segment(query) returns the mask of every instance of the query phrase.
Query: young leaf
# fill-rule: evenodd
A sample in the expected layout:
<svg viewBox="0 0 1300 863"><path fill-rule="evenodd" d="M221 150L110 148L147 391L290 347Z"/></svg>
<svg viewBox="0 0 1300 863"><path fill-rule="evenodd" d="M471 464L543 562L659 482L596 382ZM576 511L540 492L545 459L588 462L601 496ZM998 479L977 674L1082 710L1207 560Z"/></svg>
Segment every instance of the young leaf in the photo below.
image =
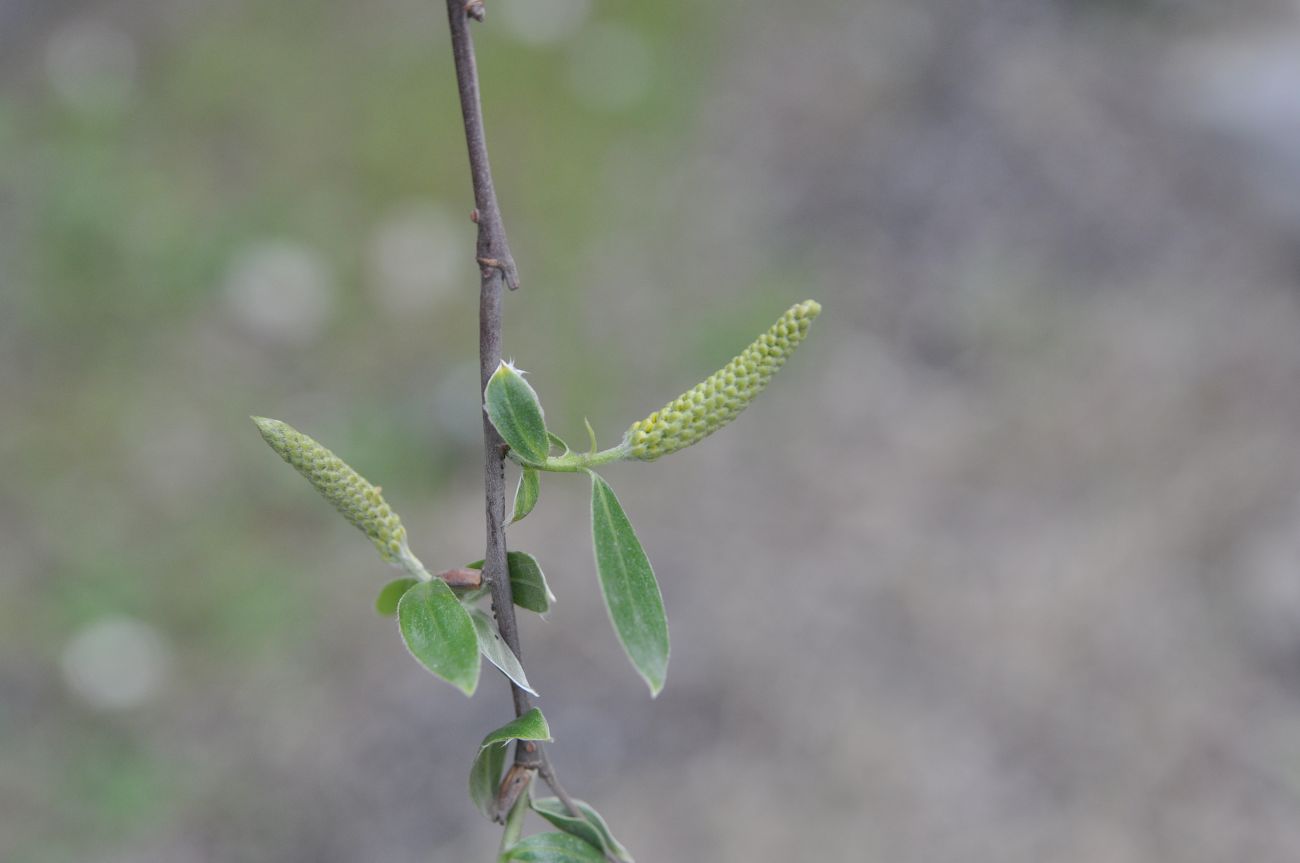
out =
<svg viewBox="0 0 1300 863"><path fill-rule="evenodd" d="M662 598L652 567L629 521L612 489L599 475L589 471L593 480L591 505L593 544L602 592L610 617L620 641L636 669L649 685L652 695L657 695L664 685L669 654L668 628Z"/></svg>
<svg viewBox="0 0 1300 863"><path fill-rule="evenodd" d="M549 726L538 708L533 708L521 716L488 734L482 742L471 769L469 781L471 799L479 810L487 817L494 820L497 816L495 802L504 764L506 746L513 739L550 741Z"/></svg>
<svg viewBox="0 0 1300 863"><path fill-rule="evenodd" d="M411 588L418 584L420 580L413 578L401 578L390 582L382 588L375 602L375 608L378 614L385 616L392 616L396 614L401 597Z"/></svg>
<svg viewBox="0 0 1300 863"><path fill-rule="evenodd" d="M548 431L548 438L551 444L563 450L564 455L570 454L571 450L567 443L557 435Z"/></svg>
<svg viewBox="0 0 1300 863"><path fill-rule="evenodd" d="M480 749L472 765L469 780L469 791L471 800L481 813L490 820L497 820L496 798L502 775L507 747L505 743L488 745Z"/></svg>
<svg viewBox="0 0 1300 863"><path fill-rule="evenodd" d="M577 817L571 814L558 798L552 797L533 800L531 805L536 812L560 830L578 837L590 844L602 849L604 853L624 863L634 863L632 856L613 836L602 817L588 804L580 800L573 801L584 817Z"/></svg>
<svg viewBox="0 0 1300 863"><path fill-rule="evenodd" d="M513 366L502 362L490 379L484 394L484 404L492 424L514 453L525 462L536 464L544 463L549 453L550 441L545 424L542 409L536 393Z"/></svg>
<svg viewBox="0 0 1300 863"><path fill-rule="evenodd" d="M521 551L510 551L506 554L514 604L543 615L557 599L549 588L539 564L532 555ZM481 569L484 561L480 560L466 565L472 569Z"/></svg>
<svg viewBox="0 0 1300 863"><path fill-rule="evenodd" d="M469 613L477 634L479 650L484 657L524 690L532 694L537 695L528 682L523 667L515 655L501 637L496 627L486 613L480 609L472 608Z"/></svg>
<svg viewBox="0 0 1300 863"><path fill-rule="evenodd" d="M512 524L521 520L530 513L538 501L540 490L540 479L538 471L524 466L521 474L514 501L514 511L511 522Z"/></svg>
<svg viewBox="0 0 1300 863"><path fill-rule="evenodd" d="M397 610L400 632L409 651L427 670L459 688L468 696L475 692L480 672L478 641L474 625L468 613L444 581L434 580L420 583L409 589L400 599Z"/></svg>
<svg viewBox="0 0 1300 863"><path fill-rule="evenodd" d="M548 723L539 708L532 708L527 712L488 734L481 743L482 748L494 743L505 743L517 739L547 741L551 739Z"/></svg>
<svg viewBox="0 0 1300 863"><path fill-rule="evenodd" d="M605 863L604 853L597 847L589 844L576 836L565 833L544 833L528 836L510 848L501 858L506 863Z"/></svg>
<svg viewBox="0 0 1300 863"><path fill-rule="evenodd" d="M520 551L509 551L507 557L513 598L516 605L540 614L546 613L556 598L550 590L538 561L530 554Z"/></svg>

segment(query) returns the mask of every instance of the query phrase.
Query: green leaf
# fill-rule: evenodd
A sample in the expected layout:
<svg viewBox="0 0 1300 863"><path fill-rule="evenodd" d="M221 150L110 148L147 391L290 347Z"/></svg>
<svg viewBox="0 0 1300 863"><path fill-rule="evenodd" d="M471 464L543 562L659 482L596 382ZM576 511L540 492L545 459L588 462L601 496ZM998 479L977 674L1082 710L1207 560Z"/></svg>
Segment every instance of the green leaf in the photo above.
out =
<svg viewBox="0 0 1300 863"><path fill-rule="evenodd" d="M524 690L532 694L538 695L528 682L522 665L503 639L489 616L482 609L472 608L469 613L477 634L479 650L484 657Z"/></svg>
<svg viewBox="0 0 1300 863"><path fill-rule="evenodd" d="M520 551L511 551L507 553L508 566L514 603L523 608L543 615L548 611L555 598L548 585L538 561L530 554Z"/></svg>
<svg viewBox="0 0 1300 863"><path fill-rule="evenodd" d="M605 857L600 849L568 833L542 833L526 837L507 851L501 859L510 863L605 863Z"/></svg>
<svg viewBox="0 0 1300 863"><path fill-rule="evenodd" d="M533 800L531 805L536 812L557 828L580 838L589 844L601 849L606 854L625 863L634 863L632 856L613 836L603 818L588 804L580 800L573 800L583 817L573 816L558 798L551 797Z"/></svg>
<svg viewBox="0 0 1300 863"><path fill-rule="evenodd" d="M548 431L548 438L551 444L560 448L563 450L563 454L567 455L571 450L567 443L557 435Z"/></svg>
<svg viewBox="0 0 1300 863"><path fill-rule="evenodd" d="M521 716L488 734L481 744L471 769L469 781L471 799L479 810L490 819L496 819L496 797L501 780L507 746L510 741L518 739L547 741L551 739L548 724L539 709L533 708Z"/></svg>
<svg viewBox="0 0 1300 863"><path fill-rule="evenodd" d="M411 588L418 584L420 580L413 578L401 578L390 582L382 588L375 602L375 608L378 614L385 616L392 616L396 614L401 597Z"/></svg>
<svg viewBox="0 0 1300 863"><path fill-rule="evenodd" d="M543 615L557 599L549 588L539 564L532 555L521 551L508 551L507 562L512 588L513 603L523 608ZM485 561L480 560L466 565L470 569L481 569Z"/></svg>
<svg viewBox="0 0 1300 863"><path fill-rule="evenodd" d="M592 478L592 522L593 544L602 592L610 617L620 641L634 666L649 685L652 695L657 695L664 685L669 655L668 629L662 598L652 567L629 521L612 489L599 475L589 471Z"/></svg>
<svg viewBox="0 0 1300 863"><path fill-rule="evenodd" d="M512 524L521 520L531 512L537 503L540 492L540 479L538 471L524 466L522 470L514 501L514 511L511 522Z"/></svg>
<svg viewBox="0 0 1300 863"><path fill-rule="evenodd" d="M490 379L484 394L484 402L490 421L514 453L525 462L536 464L544 463L549 453L550 441L545 424L542 409L536 393L513 366L502 362Z"/></svg>
<svg viewBox="0 0 1300 863"><path fill-rule="evenodd" d="M400 632L409 652L430 672L461 689L467 696L472 695L477 685L480 671L478 640L474 625L468 613L444 581L435 580L420 583L408 590L400 599L397 610Z"/></svg>
<svg viewBox="0 0 1300 863"><path fill-rule="evenodd" d="M496 798L501 781L506 752L506 743L487 746L480 749L473 763L469 779L469 790L471 800L481 813L490 820L496 820Z"/></svg>

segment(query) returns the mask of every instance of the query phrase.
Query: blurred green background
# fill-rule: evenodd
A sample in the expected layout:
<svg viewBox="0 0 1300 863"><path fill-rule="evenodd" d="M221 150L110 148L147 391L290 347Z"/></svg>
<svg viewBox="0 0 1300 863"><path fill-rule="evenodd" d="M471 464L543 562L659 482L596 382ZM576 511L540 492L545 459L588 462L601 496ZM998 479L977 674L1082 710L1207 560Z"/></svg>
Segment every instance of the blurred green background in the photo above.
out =
<svg viewBox="0 0 1300 863"><path fill-rule="evenodd" d="M552 751L569 790L594 802L639 860L1292 861L1300 857L1300 61L1300 7L1284 1L838 0L617 3L604 0L488 0L488 23L475 27L496 182L525 288L507 298L505 351L531 372L553 428L573 441L589 415L603 443L726 360L795 300L818 298L826 309L806 347L735 427L669 460L607 471L658 569L673 633L673 664L663 696L650 702L607 625L590 560L584 483L556 476L510 542L540 556L560 602L548 621L524 621L525 660L557 739ZM426 564L443 568L481 557L482 519L472 204L442 4L433 0L0 0L0 861L489 861L499 835L467 803L464 778L479 738L510 715L506 686L490 677L472 702L427 677L368 605L388 574L368 544L265 448L246 416L278 416L319 438L386 490Z"/></svg>

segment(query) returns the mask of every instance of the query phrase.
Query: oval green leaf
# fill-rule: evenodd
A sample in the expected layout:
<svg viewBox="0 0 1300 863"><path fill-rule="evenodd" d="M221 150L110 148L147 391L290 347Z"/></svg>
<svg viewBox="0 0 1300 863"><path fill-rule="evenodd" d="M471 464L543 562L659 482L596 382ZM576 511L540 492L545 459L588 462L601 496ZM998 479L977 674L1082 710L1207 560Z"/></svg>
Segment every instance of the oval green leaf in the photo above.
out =
<svg viewBox="0 0 1300 863"><path fill-rule="evenodd" d="M548 611L555 598L548 585L539 563L532 555L521 551L511 551L506 554L514 604L542 615Z"/></svg>
<svg viewBox="0 0 1300 863"><path fill-rule="evenodd" d="M514 510L511 522L512 524L521 520L531 512L539 499L540 489L540 479L538 471L524 466L522 470L514 501Z"/></svg>
<svg viewBox="0 0 1300 863"><path fill-rule="evenodd" d="M408 650L429 672L461 689L467 696L472 695L476 687L480 670L478 639L474 625L468 613L444 581L435 580L420 583L406 591L398 603L397 612L400 632Z"/></svg>
<svg viewBox="0 0 1300 863"><path fill-rule="evenodd" d="M602 849L605 854L624 863L635 863L629 852L613 836L603 818L588 804L581 800L573 800L583 817L573 816L558 798L550 797L533 800L531 804L535 811L557 828L580 838L589 844Z"/></svg>
<svg viewBox="0 0 1300 863"><path fill-rule="evenodd" d="M508 551L507 562L512 588L512 596L514 604L522 608L542 614L547 612L556 599L549 587L538 561L530 554L520 551ZM479 560L465 565L472 569L482 569L484 561Z"/></svg>
<svg viewBox="0 0 1300 863"><path fill-rule="evenodd" d="M382 588L375 601L375 609L379 615L391 617L396 614L401 597L411 588L418 584L420 580L413 578L401 578L390 582Z"/></svg>
<svg viewBox="0 0 1300 863"><path fill-rule="evenodd" d="M534 464L544 463L549 453L550 443L540 403L536 393L513 366L502 362L490 379L484 394L484 403L490 420L502 438L521 461Z"/></svg>
<svg viewBox="0 0 1300 863"><path fill-rule="evenodd" d="M518 739L547 741L551 739L548 724L539 709L533 708L521 716L488 734L481 744L471 769L469 780L470 797L477 808L490 820L496 820L496 797L501 780L507 746L510 741Z"/></svg>
<svg viewBox="0 0 1300 863"><path fill-rule="evenodd" d="M661 594L652 567L629 521L612 489L599 475L589 471L593 482L591 502L593 545L602 593L614 628L628 656L649 687L654 697L664 686L669 655L668 627Z"/></svg>
<svg viewBox="0 0 1300 863"><path fill-rule="evenodd" d="M480 653L517 685L532 695L538 694L529 684L522 666L518 659L505 642L488 614L480 609L472 608L469 613L477 634Z"/></svg>
<svg viewBox="0 0 1300 863"><path fill-rule="evenodd" d="M526 837L507 851L501 859L510 863L605 863L604 854L599 848L591 845L576 836L566 833L542 833Z"/></svg>

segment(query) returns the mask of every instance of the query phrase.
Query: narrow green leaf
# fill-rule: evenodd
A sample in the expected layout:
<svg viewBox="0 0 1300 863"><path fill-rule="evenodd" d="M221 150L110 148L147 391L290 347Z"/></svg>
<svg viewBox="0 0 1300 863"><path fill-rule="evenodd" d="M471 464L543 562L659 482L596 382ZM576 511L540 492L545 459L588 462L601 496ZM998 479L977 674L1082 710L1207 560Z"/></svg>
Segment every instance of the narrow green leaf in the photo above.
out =
<svg viewBox="0 0 1300 863"><path fill-rule="evenodd" d="M419 583L419 579L411 578L401 578L390 582L382 588L375 602L375 608L378 614L385 616L392 616L396 614L401 597L412 587Z"/></svg>
<svg viewBox="0 0 1300 863"><path fill-rule="evenodd" d="M588 418L584 417L584 423L589 439L590 446L589 455L595 456L599 448L598 447L596 435L592 426L590 423Z"/></svg>
<svg viewBox="0 0 1300 863"><path fill-rule="evenodd" d="M540 479L538 471L524 466L522 470L514 501L514 511L511 522L512 524L521 520L531 512L537 503L540 492Z"/></svg>
<svg viewBox="0 0 1300 863"><path fill-rule="evenodd" d="M577 837L566 833L543 833L528 836L509 849L500 859L509 863L605 863L605 858L601 850Z"/></svg>
<svg viewBox="0 0 1300 863"><path fill-rule="evenodd" d="M488 734L481 744L471 769L469 780L470 796L476 807L489 819L496 818L495 803L504 765L505 753L509 741L517 739L546 741L551 739L547 722L539 709L533 708L521 716Z"/></svg>
<svg viewBox="0 0 1300 863"><path fill-rule="evenodd" d="M571 450L567 443L557 435L548 431L548 438L551 444L560 448L563 450L563 454L566 455L571 452Z"/></svg>
<svg viewBox="0 0 1300 863"><path fill-rule="evenodd" d="M513 603L523 608L543 615L557 599L549 588L539 563L532 555L521 551L508 551L507 562L512 588ZM466 565L470 569L481 569L485 561L480 560Z"/></svg>
<svg viewBox="0 0 1300 863"><path fill-rule="evenodd" d="M612 489L600 476L588 470L592 478L592 527L595 558L606 606L618 637L634 666L649 685L652 695L657 695L664 685L669 655L668 629L662 598L652 567L629 521Z"/></svg>
<svg viewBox="0 0 1300 863"><path fill-rule="evenodd" d="M603 852L624 863L634 863L632 856L613 836L604 820L595 809L585 802L580 800L573 801L584 817L573 816L558 798L550 797L533 800L531 805L534 810L554 826L565 832L573 835L596 847L601 848Z"/></svg>
<svg viewBox="0 0 1300 863"><path fill-rule="evenodd" d="M444 581L434 580L420 583L409 589L400 599L397 610L400 632L409 652L431 673L451 683L468 695L472 695L477 685L480 669L478 638L468 613Z"/></svg>
<svg viewBox="0 0 1300 863"><path fill-rule="evenodd" d="M523 668L518 659L501 637L491 618L482 609L472 608L469 613L477 634L479 650L484 657L524 690L532 694L537 695L528 682Z"/></svg>
<svg viewBox="0 0 1300 863"><path fill-rule="evenodd" d="M503 362L490 379L484 394L485 407L492 424L514 453L523 461L535 464L544 463L549 453L550 441L545 424L542 409L536 393L513 366Z"/></svg>

